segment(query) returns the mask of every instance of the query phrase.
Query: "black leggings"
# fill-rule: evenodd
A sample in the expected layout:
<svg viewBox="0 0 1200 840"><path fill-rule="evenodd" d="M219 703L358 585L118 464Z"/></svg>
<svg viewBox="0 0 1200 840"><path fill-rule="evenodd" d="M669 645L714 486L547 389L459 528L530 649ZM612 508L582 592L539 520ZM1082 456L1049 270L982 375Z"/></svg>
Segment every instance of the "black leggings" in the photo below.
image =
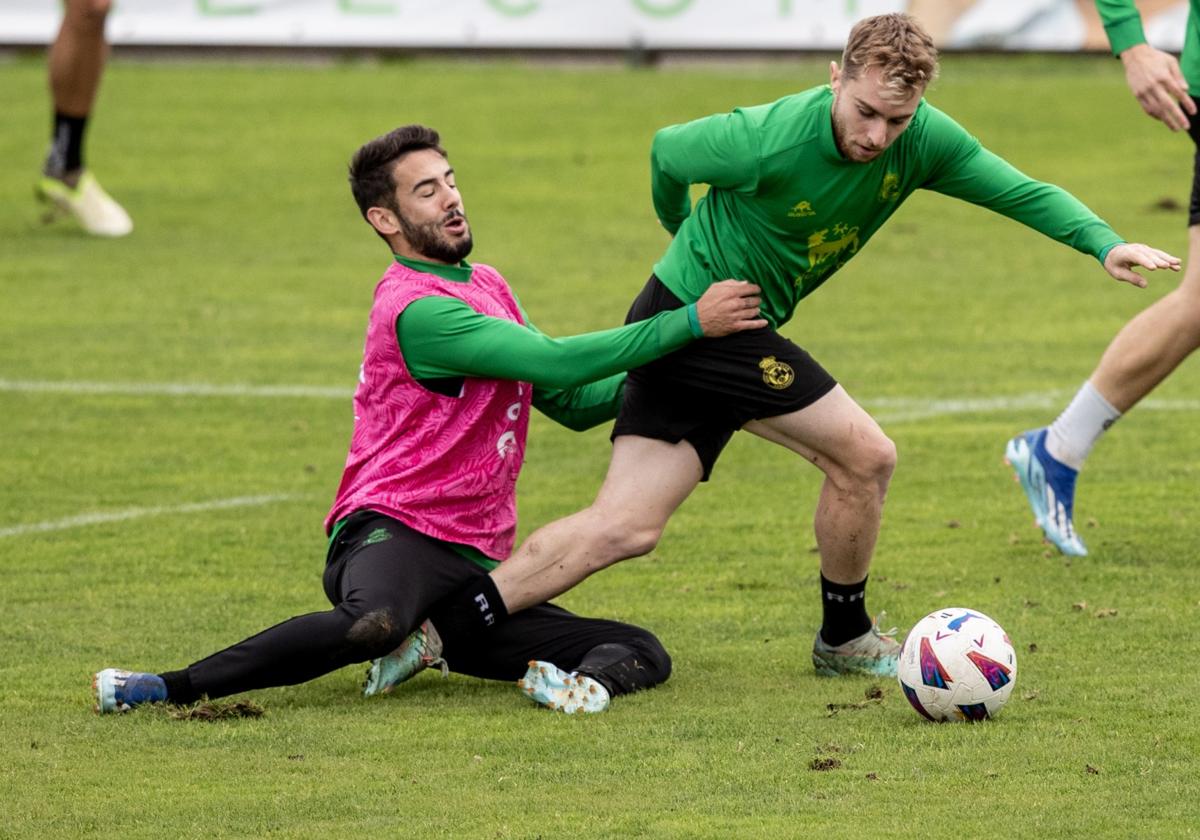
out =
<svg viewBox="0 0 1200 840"><path fill-rule="evenodd" d="M302 683L342 667L391 653L443 599L486 572L441 542L421 534L391 518L365 510L352 516L330 546L323 583L333 610L293 617L178 671L164 674L171 702L186 703L204 696L215 698L253 689ZM474 637L442 634L445 660L454 672L488 679L514 680L522 675L531 659L548 661L567 671L578 671L596 679L614 696L657 685L670 675L670 657L655 637L643 628L608 620L582 618L550 603L526 609Z"/></svg>

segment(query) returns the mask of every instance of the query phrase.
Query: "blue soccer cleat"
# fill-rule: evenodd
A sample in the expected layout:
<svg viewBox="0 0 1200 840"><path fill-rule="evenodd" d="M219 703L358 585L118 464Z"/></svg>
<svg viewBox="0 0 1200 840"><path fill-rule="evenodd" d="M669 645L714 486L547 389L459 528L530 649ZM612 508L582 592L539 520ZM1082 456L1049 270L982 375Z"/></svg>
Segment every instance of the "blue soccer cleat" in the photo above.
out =
<svg viewBox="0 0 1200 840"><path fill-rule="evenodd" d="M1078 535L1073 524L1073 499L1078 471L1059 462L1045 448L1046 428L1028 431L1010 440L1005 448L1006 461L1013 469L1025 493L1038 525L1048 541L1056 546L1063 554L1073 556L1086 556L1088 552Z"/></svg>
<svg viewBox="0 0 1200 840"><path fill-rule="evenodd" d="M125 712L145 703L162 702L167 701L167 687L162 678L156 674L136 672L109 668L94 674L92 685L96 700L95 710L101 714Z"/></svg>
<svg viewBox="0 0 1200 840"><path fill-rule="evenodd" d="M608 691L597 681L589 677L573 673L568 674L549 662L531 661L525 676L518 681L518 686L524 694L538 704L555 711L571 714L578 712L592 713L604 711L608 707L610 698Z"/></svg>
<svg viewBox="0 0 1200 840"><path fill-rule="evenodd" d="M868 631L862 635L836 646L827 645L819 631L815 638L812 653L812 659L817 675L824 676L861 675L883 677L892 677L896 676L901 646L892 636L896 631L896 627L886 631L880 631L879 622L887 613L880 613Z"/></svg>
<svg viewBox="0 0 1200 840"><path fill-rule="evenodd" d="M448 665L442 657L443 645L441 638L431 621L426 620L391 653L371 661L363 687L364 696L389 693L398 685L433 665L440 665L444 677L449 671Z"/></svg>

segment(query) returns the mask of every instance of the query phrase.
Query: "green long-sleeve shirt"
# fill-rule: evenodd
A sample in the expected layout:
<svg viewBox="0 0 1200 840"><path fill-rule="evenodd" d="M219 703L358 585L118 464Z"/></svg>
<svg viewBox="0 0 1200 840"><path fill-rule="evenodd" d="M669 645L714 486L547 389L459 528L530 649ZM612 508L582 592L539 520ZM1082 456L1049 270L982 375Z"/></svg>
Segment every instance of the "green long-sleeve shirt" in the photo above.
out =
<svg viewBox="0 0 1200 840"><path fill-rule="evenodd" d="M911 193L924 187L992 209L1103 261L1109 249L1123 240L1104 222L1065 190L1029 178L989 151L948 116L922 100L907 130L880 156L867 163L846 161L835 146L831 116L833 92L826 85L761 105L661 129L654 138L651 157L652 199L660 221L675 237L654 272L682 301L695 301L711 283L728 277L750 281L762 287L762 313L776 328L791 318L796 305L854 256ZM689 184L709 183L711 189L691 207Z"/></svg>
<svg viewBox="0 0 1200 840"><path fill-rule="evenodd" d="M484 377L532 382L534 405L537 409L568 428L582 430L614 418L618 410L626 370L646 363L681 347L701 335L694 304L622 327L561 338L549 338L534 326L522 308L525 325L480 314L459 299L433 295L411 302L397 320L397 339L410 372L418 380L428 381L467 377ZM396 257L403 265L457 282L470 282L470 265L446 266Z"/></svg>
<svg viewBox="0 0 1200 840"><path fill-rule="evenodd" d="M1141 18L1133 0L1094 0L1108 37L1113 54L1118 56L1126 49L1146 42ZM1191 0L1181 60L1181 68L1188 82L1190 94L1200 97L1200 0Z"/></svg>

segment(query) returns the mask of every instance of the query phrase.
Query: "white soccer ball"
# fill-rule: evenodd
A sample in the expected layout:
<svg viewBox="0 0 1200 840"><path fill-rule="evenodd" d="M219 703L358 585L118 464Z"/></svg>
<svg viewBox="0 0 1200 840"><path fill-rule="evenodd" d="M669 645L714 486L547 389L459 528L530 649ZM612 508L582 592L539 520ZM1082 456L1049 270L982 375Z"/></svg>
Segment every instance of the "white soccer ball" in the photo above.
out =
<svg viewBox="0 0 1200 840"><path fill-rule="evenodd" d="M926 616L911 629L902 646L897 675L904 694L916 711L924 717L935 722L967 720L976 721L995 717L1011 695L1017 674L1016 653L1010 640L1000 625L981 612L955 607L936 611Z"/></svg>

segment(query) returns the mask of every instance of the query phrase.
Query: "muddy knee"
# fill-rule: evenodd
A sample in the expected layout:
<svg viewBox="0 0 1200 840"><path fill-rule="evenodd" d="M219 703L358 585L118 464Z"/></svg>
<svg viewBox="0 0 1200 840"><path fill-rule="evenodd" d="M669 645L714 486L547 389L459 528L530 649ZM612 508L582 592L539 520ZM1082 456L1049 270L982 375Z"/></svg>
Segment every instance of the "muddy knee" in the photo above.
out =
<svg viewBox="0 0 1200 840"><path fill-rule="evenodd" d="M346 641L362 652L368 658L384 655L392 651L404 638L403 628L399 628L391 612L385 609L378 609L366 613L355 621L346 633Z"/></svg>

